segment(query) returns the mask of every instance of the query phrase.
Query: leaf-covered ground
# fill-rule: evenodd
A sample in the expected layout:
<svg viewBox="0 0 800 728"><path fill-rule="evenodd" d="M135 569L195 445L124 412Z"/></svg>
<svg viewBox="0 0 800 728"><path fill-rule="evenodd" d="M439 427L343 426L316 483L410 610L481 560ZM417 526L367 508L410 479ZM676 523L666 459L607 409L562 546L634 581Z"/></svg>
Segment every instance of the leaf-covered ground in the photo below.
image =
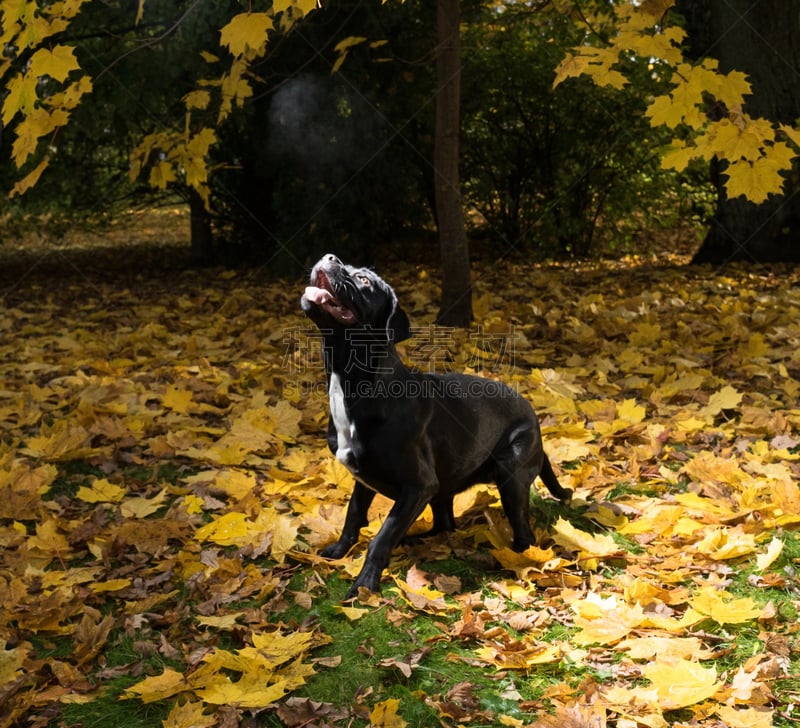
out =
<svg viewBox="0 0 800 728"><path fill-rule="evenodd" d="M338 533L352 482L325 447L326 400L317 339L297 307L304 280L271 280L261 271L142 272L133 257L120 274L104 272L102 258L83 270L64 254L64 270L4 277L0 341L0 725L330 726L731 726L738 728L797 725L800 699L798 541L800 518L800 274L789 271L616 265L611 267L537 266L506 263L476 269L476 325L469 333L432 328L437 294L433 271L401 263L384 270L417 328L404 350L408 361L425 368L468 370L503 379L530 399L541 418L548 451L564 484L577 493L565 508L534 487L537 547L514 554L494 488L478 486L458 499L459 532L398 550L379 596L351 605L340 602L388 505L381 501L358 549L336 564L314 555Z"/></svg>

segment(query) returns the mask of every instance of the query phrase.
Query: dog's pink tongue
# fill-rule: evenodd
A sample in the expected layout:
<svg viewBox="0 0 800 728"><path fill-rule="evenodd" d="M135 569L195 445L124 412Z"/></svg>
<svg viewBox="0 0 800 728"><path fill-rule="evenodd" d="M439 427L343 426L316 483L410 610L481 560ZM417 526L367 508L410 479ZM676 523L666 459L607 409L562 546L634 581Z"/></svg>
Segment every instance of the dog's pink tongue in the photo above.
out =
<svg viewBox="0 0 800 728"><path fill-rule="evenodd" d="M308 286L305 290L305 297L313 303L319 306L339 322L348 325L353 323L355 318L353 312L341 305L329 290L313 286Z"/></svg>
<svg viewBox="0 0 800 728"><path fill-rule="evenodd" d="M309 285L305 290L305 297L312 302L318 305L322 305L333 301L333 296L328 290Z"/></svg>

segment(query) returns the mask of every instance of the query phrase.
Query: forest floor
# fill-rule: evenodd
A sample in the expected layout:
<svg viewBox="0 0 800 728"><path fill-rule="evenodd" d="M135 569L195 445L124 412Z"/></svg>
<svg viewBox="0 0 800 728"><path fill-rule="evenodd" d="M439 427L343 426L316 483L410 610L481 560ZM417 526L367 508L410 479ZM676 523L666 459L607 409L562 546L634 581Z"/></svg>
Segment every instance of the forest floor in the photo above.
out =
<svg viewBox="0 0 800 728"><path fill-rule="evenodd" d="M337 563L315 555L339 533L353 479L330 457L325 442L327 407L318 336L298 308L305 280L274 279L265 268L191 270L182 265L186 244L168 212L154 224L99 233L95 243L0 248L0 726L430 726L788 727L800 724L800 271L773 267L685 267L688 247L664 241L674 252L603 263L537 265L509 260L475 264L475 325L468 331L435 328L436 270L389 256L379 272L394 285L415 329L401 353L421 369L471 371L503 380L531 401L542 423L546 451L574 500L562 507L535 484L531 501L537 545L520 555L510 550L509 531L493 486L477 486L457 499L458 532L397 550L379 596L341 603L390 504L378 497L360 545Z"/></svg>

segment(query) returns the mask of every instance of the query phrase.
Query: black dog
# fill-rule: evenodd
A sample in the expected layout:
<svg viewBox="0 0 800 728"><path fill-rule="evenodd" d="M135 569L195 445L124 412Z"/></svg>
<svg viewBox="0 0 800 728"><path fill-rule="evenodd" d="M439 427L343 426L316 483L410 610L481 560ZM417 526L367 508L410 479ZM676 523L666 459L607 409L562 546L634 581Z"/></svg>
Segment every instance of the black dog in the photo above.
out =
<svg viewBox="0 0 800 728"><path fill-rule="evenodd" d="M346 596L355 596L360 586L376 592L392 552L429 502L434 515L431 533L455 530L453 496L478 482L497 482L504 510L513 530L513 548L520 552L535 543L529 521L529 488L538 474L553 495L566 502L572 493L560 485L543 450L538 421L529 403L506 385L481 377L458 374L437 375L410 370L401 361L393 344L410 336L409 321L390 286L371 270L343 264L336 256L327 254L315 265L300 305L321 330L330 401L328 440L330 449L357 479L340 539L320 552L325 557L340 558L356 543L376 491L395 501L389 515L368 549L363 568Z"/></svg>

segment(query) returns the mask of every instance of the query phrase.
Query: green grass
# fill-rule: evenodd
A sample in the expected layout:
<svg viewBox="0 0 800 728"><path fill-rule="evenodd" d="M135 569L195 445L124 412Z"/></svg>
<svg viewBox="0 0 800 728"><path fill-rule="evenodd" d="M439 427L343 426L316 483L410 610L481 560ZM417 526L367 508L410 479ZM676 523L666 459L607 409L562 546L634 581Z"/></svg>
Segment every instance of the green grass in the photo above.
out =
<svg viewBox="0 0 800 728"><path fill-rule="evenodd" d="M182 671L184 666L177 662L167 660L158 654L144 654L137 649L135 636L131 637L122 629L116 629L110 635L103 653L105 657L105 670L116 668L128 673L103 681L104 688L102 694L94 700L86 703L68 703L62 706L62 713L57 721L50 723L51 728L71 727L82 728L153 728L161 725L172 706L166 701L146 704L137 699L127 700L122 699L125 690L146 676L160 674L167 665Z"/></svg>
<svg viewBox="0 0 800 728"><path fill-rule="evenodd" d="M128 684L118 685L124 681L112 681L103 697L85 704L68 704L63 706L61 716L55 721L48 724L51 728L59 728L63 726L78 728L159 728L172 707L163 702L143 704L139 701L122 701L117 698Z"/></svg>

